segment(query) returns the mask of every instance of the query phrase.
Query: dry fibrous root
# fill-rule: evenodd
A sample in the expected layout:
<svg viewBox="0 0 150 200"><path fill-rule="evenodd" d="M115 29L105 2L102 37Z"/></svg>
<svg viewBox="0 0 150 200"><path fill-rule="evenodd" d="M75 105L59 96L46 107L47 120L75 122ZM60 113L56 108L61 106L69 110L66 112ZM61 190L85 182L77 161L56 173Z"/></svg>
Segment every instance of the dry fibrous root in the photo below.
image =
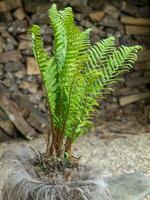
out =
<svg viewBox="0 0 150 200"><path fill-rule="evenodd" d="M6 173L4 175L4 180L2 192L2 200L111 200L108 190L107 184L101 179L97 173L93 171L90 167L80 166L73 167L70 172L69 169L66 169L65 173L59 170L56 177L54 175L52 179L45 177L39 176L37 172L37 168L35 168L35 163L37 163L37 157L34 151L27 147L22 147L24 148L19 148L13 151L8 151L2 156L1 161L2 165L1 167L5 168Z"/></svg>

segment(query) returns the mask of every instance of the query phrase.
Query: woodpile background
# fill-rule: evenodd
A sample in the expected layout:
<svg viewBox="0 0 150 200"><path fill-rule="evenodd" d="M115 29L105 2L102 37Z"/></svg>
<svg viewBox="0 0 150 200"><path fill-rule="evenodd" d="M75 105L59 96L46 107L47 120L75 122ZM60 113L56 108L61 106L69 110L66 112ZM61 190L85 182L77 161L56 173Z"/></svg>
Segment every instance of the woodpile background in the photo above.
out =
<svg viewBox="0 0 150 200"><path fill-rule="evenodd" d="M135 116L143 123L148 124L150 120L150 6L148 0L133 0L123 1L117 0L111 1L107 0L66 0L62 1L56 0L51 1L45 0L40 1L36 0L0 0L0 88L0 142L11 138L15 138L21 134L24 138L31 139L38 136L39 133L47 133L49 126L48 116L45 99L38 68L31 49L31 39L27 33L28 28L34 23L40 24L42 28L42 34L47 51L52 50L52 44L53 34L48 25L47 9L52 2L56 3L60 9L64 6L72 6L75 13L75 20L81 29L89 27L93 29L92 37L92 42L112 35L116 37L116 42L118 45L122 44L131 45L138 44L142 45L144 50L139 55L138 60L132 72L124 76L124 81L114 86L116 92L111 97L108 101L104 101L103 106L99 115L97 121L109 120L117 118L121 119L126 116Z"/></svg>

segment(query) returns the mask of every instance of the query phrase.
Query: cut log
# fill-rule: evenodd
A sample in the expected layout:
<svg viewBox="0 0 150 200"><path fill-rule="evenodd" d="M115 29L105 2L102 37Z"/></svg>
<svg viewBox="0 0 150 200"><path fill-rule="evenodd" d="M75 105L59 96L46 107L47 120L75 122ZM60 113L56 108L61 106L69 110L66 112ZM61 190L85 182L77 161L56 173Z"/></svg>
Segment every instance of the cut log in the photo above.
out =
<svg viewBox="0 0 150 200"><path fill-rule="evenodd" d="M7 98L10 98L10 94L7 89L7 87L2 83L4 82L0 82L0 94L3 95L7 96Z"/></svg>
<svg viewBox="0 0 150 200"><path fill-rule="evenodd" d="M119 104L122 106L124 106L135 102L141 100L145 99L150 98L150 92L143 92L141 93L136 94L125 96L123 96L119 98Z"/></svg>
<svg viewBox="0 0 150 200"><path fill-rule="evenodd" d="M123 28L119 20L115 18L111 17L113 16L108 15L102 19L99 23L101 25L105 27L107 27L116 28L122 32Z"/></svg>
<svg viewBox="0 0 150 200"><path fill-rule="evenodd" d="M17 107L15 103L7 98L6 96L2 95L0 98L0 106L2 110L6 113L10 120L14 125L19 132L27 139L32 139L36 137L37 137L37 133L36 132L25 120L22 116L20 112L19 112Z"/></svg>
<svg viewBox="0 0 150 200"><path fill-rule="evenodd" d="M4 130L8 136L12 137L16 137L17 131L17 130L13 124L9 119L7 115L0 109L0 128Z"/></svg>
<svg viewBox="0 0 150 200"><path fill-rule="evenodd" d="M0 55L3 51L5 46L5 41L4 40L0 35Z"/></svg>
<svg viewBox="0 0 150 200"><path fill-rule="evenodd" d="M110 4L106 4L104 7L104 12L108 14L114 18L118 18L120 14L120 10L118 9L114 6Z"/></svg>
<svg viewBox="0 0 150 200"><path fill-rule="evenodd" d="M29 81L22 81L19 86L19 88L27 90L30 92L35 94L36 92L37 94L37 86L38 88L37 84L28 82Z"/></svg>
<svg viewBox="0 0 150 200"><path fill-rule="evenodd" d="M145 71L143 75L145 76L143 77L149 77L150 79L150 71Z"/></svg>
<svg viewBox="0 0 150 200"><path fill-rule="evenodd" d="M44 3L36 5L36 13L46 13L49 8L49 6L46 1L46 4Z"/></svg>
<svg viewBox="0 0 150 200"><path fill-rule="evenodd" d="M10 4L8 2L4 1L0 1L0 12L5 12L11 10Z"/></svg>
<svg viewBox="0 0 150 200"><path fill-rule="evenodd" d="M31 125L37 130L42 133L47 134L49 133L50 129L50 123L48 123L47 116L48 115L45 115L42 113L38 111L33 111L35 112L30 112L30 115L28 119L28 123L30 123L30 125Z"/></svg>
<svg viewBox="0 0 150 200"><path fill-rule="evenodd" d="M150 123L150 106L146 106L146 110L145 108L146 111L147 119Z"/></svg>
<svg viewBox="0 0 150 200"><path fill-rule="evenodd" d="M6 141L11 139L11 137L9 137L0 127L0 142L6 142Z"/></svg>
<svg viewBox="0 0 150 200"><path fill-rule="evenodd" d="M140 86L141 87L143 85L150 84L150 80L148 76L147 78L145 77L137 77L133 78L127 79L126 84L128 87L133 87Z"/></svg>
<svg viewBox="0 0 150 200"><path fill-rule="evenodd" d="M139 62L150 61L150 50L144 50L138 53L138 57L137 62Z"/></svg>
<svg viewBox="0 0 150 200"><path fill-rule="evenodd" d="M137 16L138 11L138 7L130 3L130 4L125 1L122 1L122 4L121 9L123 12L133 16Z"/></svg>
<svg viewBox="0 0 150 200"><path fill-rule="evenodd" d="M117 96L123 96L128 95L135 94L139 92L139 90L135 88L131 90L131 88L129 87L121 87L117 92Z"/></svg>
<svg viewBox="0 0 150 200"><path fill-rule="evenodd" d="M6 63L10 61L15 62L17 62L21 59L21 55L20 51L16 50L12 50L14 51L5 52L0 54L0 63Z"/></svg>
<svg viewBox="0 0 150 200"><path fill-rule="evenodd" d="M145 35L149 36L150 34L150 27L146 27L136 26L125 26L125 30L126 34L131 35Z"/></svg>
<svg viewBox="0 0 150 200"><path fill-rule="evenodd" d="M136 71L141 70L150 70L150 61L148 62L142 62L136 63L135 67L134 68Z"/></svg>
<svg viewBox="0 0 150 200"><path fill-rule="evenodd" d="M15 46L19 45L18 44L17 42L7 31L3 30L1 32L2 37L5 38L11 43Z"/></svg>
<svg viewBox="0 0 150 200"><path fill-rule="evenodd" d="M16 36L17 34L24 33L27 31L28 25L27 20L16 20L14 21L10 24L10 25L8 29L9 32Z"/></svg>
<svg viewBox="0 0 150 200"><path fill-rule="evenodd" d="M24 6L25 7L25 11L31 13L35 13L36 11L37 3L34 1L30 1L30 4L28 0L23 0Z"/></svg>
<svg viewBox="0 0 150 200"><path fill-rule="evenodd" d="M102 11L96 11L91 13L90 12L89 16L92 21L97 21L98 22L103 18L105 13Z"/></svg>
<svg viewBox="0 0 150 200"><path fill-rule="evenodd" d="M19 7L22 7L22 1L20 0L7 0L11 7L11 9L15 9Z"/></svg>
<svg viewBox="0 0 150 200"><path fill-rule="evenodd" d="M13 14L16 19L23 20L26 16L25 12L24 12L23 8L18 8Z"/></svg>
<svg viewBox="0 0 150 200"><path fill-rule="evenodd" d="M0 12L5 12L10 10L15 9L22 6L21 0L2 0L4 1L0 1Z"/></svg>
<svg viewBox="0 0 150 200"><path fill-rule="evenodd" d="M135 25L140 26L150 26L150 19L144 18L137 18L131 17L123 16L121 17L121 21L123 24L130 25L134 25L137 26Z"/></svg>
<svg viewBox="0 0 150 200"><path fill-rule="evenodd" d="M36 60L32 57L27 57L27 74L30 75L39 75L40 73L40 71Z"/></svg>
<svg viewBox="0 0 150 200"><path fill-rule="evenodd" d="M50 123L49 119L48 114L44 113L42 113L33 106L32 103L29 102L27 98L19 94L15 94L14 92L13 98L15 101L18 107L20 112L21 112L25 119L26 118L28 122L31 126L32 126L37 130L42 133L48 133L50 129Z"/></svg>
<svg viewBox="0 0 150 200"><path fill-rule="evenodd" d="M30 48L31 50L32 45L30 44L32 43L26 40L22 40L19 42L18 49L20 50L29 49Z"/></svg>

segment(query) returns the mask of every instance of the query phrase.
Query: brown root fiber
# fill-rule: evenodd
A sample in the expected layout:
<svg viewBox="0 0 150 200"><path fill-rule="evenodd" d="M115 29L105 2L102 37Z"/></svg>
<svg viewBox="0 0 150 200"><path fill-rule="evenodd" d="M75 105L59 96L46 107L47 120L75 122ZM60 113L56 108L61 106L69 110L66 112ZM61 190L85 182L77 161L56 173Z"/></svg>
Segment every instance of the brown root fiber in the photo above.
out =
<svg viewBox="0 0 150 200"><path fill-rule="evenodd" d="M2 200L107 200L111 199L107 188L107 184L101 179L97 173L93 171L90 167L81 166L71 167L65 167L64 170L59 170L57 166L54 171L52 171L53 176L51 178L46 175L42 175L37 173L37 169L40 172L35 164L37 162L37 158L35 152L30 149L31 148L19 148L13 151L8 151L2 156L1 160L2 166L6 171L2 192Z"/></svg>

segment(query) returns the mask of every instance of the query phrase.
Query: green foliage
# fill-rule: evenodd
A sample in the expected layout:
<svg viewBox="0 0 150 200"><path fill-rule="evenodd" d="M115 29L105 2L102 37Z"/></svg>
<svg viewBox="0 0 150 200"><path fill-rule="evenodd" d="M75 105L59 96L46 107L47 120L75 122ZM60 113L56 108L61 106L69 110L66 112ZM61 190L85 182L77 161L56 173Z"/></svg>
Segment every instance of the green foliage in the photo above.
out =
<svg viewBox="0 0 150 200"><path fill-rule="evenodd" d="M73 141L80 135L84 134L92 125L91 121L95 108L98 104L96 99L102 98L105 93L111 90L108 86L119 80L118 75L131 69L137 58L137 52L142 48L139 46L134 46L128 47L122 46L116 49L115 45L114 36L99 42L92 46L90 43L90 31L89 29L83 32L82 33L75 24L71 8L66 8L62 11L58 11L56 5L53 3L48 12L50 22L54 35L54 46L51 58L43 47L43 42L41 38L40 27L34 24L30 30L32 34L34 55L38 62L48 99L52 122L55 129L59 130L59 134L62 134L64 138L69 138Z"/></svg>

